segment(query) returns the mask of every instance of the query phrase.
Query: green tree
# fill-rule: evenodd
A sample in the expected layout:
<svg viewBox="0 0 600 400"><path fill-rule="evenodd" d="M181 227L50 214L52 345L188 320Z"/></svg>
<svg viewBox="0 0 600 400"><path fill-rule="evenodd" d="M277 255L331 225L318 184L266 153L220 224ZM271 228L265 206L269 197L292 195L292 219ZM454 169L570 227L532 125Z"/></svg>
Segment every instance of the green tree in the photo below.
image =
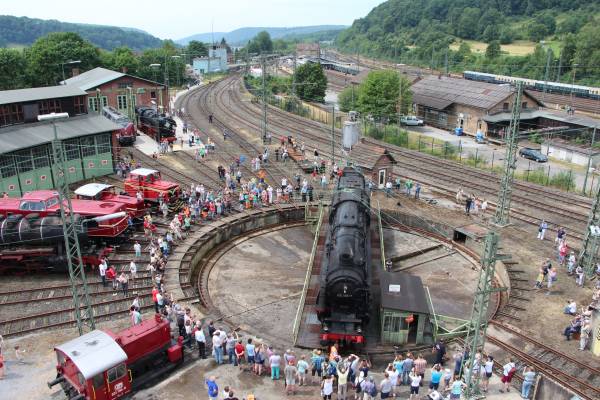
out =
<svg viewBox="0 0 600 400"><path fill-rule="evenodd" d="M273 51L273 43L271 39L270 34L266 31L261 31L249 42L247 46L248 50L248 53L254 53L258 54L263 53L269 53Z"/></svg>
<svg viewBox="0 0 600 400"><path fill-rule="evenodd" d="M554 34L556 30L556 21L554 17L549 13L548 12L544 12L542 13L541 13L535 17L535 21L540 24L545 26L548 35Z"/></svg>
<svg viewBox="0 0 600 400"><path fill-rule="evenodd" d="M296 87L296 93L300 99L311 101L323 102L327 85L327 79L320 64L314 63L306 63L296 68L294 76Z"/></svg>
<svg viewBox="0 0 600 400"><path fill-rule="evenodd" d="M412 103L412 94L410 90L410 84L406 78L400 79L399 75L396 71L388 70L380 70L376 71L371 71L360 85L358 99L358 111L364 115L371 115L377 120L387 119L391 120L395 120L397 115L399 102L401 99L400 110L403 113L407 113ZM400 93L403 94L400 100Z"/></svg>
<svg viewBox="0 0 600 400"><path fill-rule="evenodd" d="M578 45L577 37L573 34L567 34L564 39L561 49L561 55L562 59L563 71L571 66L573 62Z"/></svg>
<svg viewBox="0 0 600 400"><path fill-rule="evenodd" d="M188 43L185 53L191 57L191 58L196 57L208 56L208 49L206 45L202 42L194 40L193 40Z"/></svg>
<svg viewBox="0 0 600 400"><path fill-rule="evenodd" d="M498 26L493 24L486 27L484 31L482 36L482 40L488 43L489 43L495 40L498 40L500 35Z"/></svg>
<svg viewBox="0 0 600 400"><path fill-rule="evenodd" d="M16 89L24 87L27 85L27 78L26 73L27 61L24 56L22 51L13 49L0 48L0 90L5 90Z"/></svg>
<svg viewBox="0 0 600 400"><path fill-rule="evenodd" d="M338 94L338 104L341 111L346 112L353 111L356 107L356 102L358 98L359 89L353 86L352 86L350 87L346 87L343 91Z"/></svg>
<svg viewBox="0 0 600 400"><path fill-rule="evenodd" d="M126 71L127 73L135 75L139 66L139 61L135 54L134 54L132 50L126 47L119 47L111 52L107 53L103 53L103 65L107 68L117 71Z"/></svg>
<svg viewBox="0 0 600 400"><path fill-rule="evenodd" d="M491 60L497 58L501 53L501 46L499 41L497 40L493 40L495 41L490 42L486 49L485 55L487 59Z"/></svg>
<svg viewBox="0 0 600 400"><path fill-rule="evenodd" d="M573 59L574 63L578 64L577 70L577 74L581 76L594 75L598 73L597 68L597 62L600 55L600 43L598 39L600 34L600 26L594 23L590 23L583 27L577 35L576 40L576 49ZM565 46L568 40L565 37ZM570 45L573 42L569 41Z"/></svg>
<svg viewBox="0 0 600 400"><path fill-rule="evenodd" d="M81 38L78 34L70 32L55 32L36 40L28 51L30 75L34 86L51 85L57 85L62 78L62 64L71 61L80 61L77 67L84 71L97 67L100 63L99 50L89 42ZM70 68L67 64L64 68L67 79L70 75Z"/></svg>
<svg viewBox="0 0 600 400"><path fill-rule="evenodd" d="M549 35L549 31L547 27L543 24L536 21L534 21L527 24L526 28L528 36L531 41L538 42L544 38Z"/></svg>
<svg viewBox="0 0 600 400"><path fill-rule="evenodd" d="M464 9L464 10L458 21L458 24L456 28L456 33L459 37L469 39L475 39L477 35L478 31L478 22L480 15L480 10L476 8L468 8L470 7Z"/></svg>

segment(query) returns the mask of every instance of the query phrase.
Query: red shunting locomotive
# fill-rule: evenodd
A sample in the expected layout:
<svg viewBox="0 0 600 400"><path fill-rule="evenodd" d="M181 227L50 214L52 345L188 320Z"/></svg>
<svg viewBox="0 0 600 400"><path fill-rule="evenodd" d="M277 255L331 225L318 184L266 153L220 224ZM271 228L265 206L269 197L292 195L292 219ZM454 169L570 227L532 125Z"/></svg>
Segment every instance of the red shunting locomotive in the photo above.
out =
<svg viewBox="0 0 600 400"><path fill-rule="evenodd" d="M115 334L109 330L95 330L55 347L55 351L58 363L56 367L57 377L47 384L51 388L59 383L69 400L113 400L122 398L159 377L177 368L184 361L182 339L181 337L174 343L171 337L169 321L156 314L153 318Z"/></svg>

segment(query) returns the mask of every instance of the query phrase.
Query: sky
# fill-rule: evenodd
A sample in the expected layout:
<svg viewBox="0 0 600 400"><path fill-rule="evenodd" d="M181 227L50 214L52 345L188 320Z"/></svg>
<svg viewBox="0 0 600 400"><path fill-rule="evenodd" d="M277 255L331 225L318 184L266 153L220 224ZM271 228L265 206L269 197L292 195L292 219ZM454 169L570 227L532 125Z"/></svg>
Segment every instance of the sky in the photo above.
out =
<svg viewBox="0 0 600 400"><path fill-rule="evenodd" d="M335 25L350 25L355 19L366 16L370 10L385 0L190 0L184 1L142 0L26 0L14 1L2 0L1 14L46 19L54 19L62 21L138 28L162 39L178 39L198 33L211 32L213 24L215 32L226 32L243 27L286 27L330 24Z"/></svg>

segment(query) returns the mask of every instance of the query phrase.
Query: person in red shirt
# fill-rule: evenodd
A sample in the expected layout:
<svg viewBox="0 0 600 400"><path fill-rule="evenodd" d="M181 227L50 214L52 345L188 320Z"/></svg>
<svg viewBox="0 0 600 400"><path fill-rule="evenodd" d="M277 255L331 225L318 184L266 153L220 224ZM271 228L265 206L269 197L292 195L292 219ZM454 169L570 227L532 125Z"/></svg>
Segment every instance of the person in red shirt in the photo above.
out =
<svg viewBox="0 0 600 400"><path fill-rule="evenodd" d="M158 288L155 285L152 290L152 297L155 307L155 311L158 315L159 311L159 307L158 303L157 296L159 292Z"/></svg>
<svg viewBox="0 0 600 400"><path fill-rule="evenodd" d="M236 344L234 348L235 350L235 354L237 358L238 364L241 370L243 368L242 364L245 359L244 355L245 351L245 348L243 344L241 338Z"/></svg>
<svg viewBox="0 0 600 400"><path fill-rule="evenodd" d="M113 282L113 289L117 289L118 286L116 278L116 273L115 269L113 265L111 265L106 271L105 275L108 280Z"/></svg>

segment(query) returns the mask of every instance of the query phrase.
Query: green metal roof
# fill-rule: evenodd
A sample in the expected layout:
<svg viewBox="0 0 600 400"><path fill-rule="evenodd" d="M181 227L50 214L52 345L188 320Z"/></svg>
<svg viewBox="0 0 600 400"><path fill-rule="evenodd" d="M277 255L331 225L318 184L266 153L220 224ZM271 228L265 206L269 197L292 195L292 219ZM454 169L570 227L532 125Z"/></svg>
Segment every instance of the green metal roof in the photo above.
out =
<svg viewBox="0 0 600 400"><path fill-rule="evenodd" d="M49 122L39 122L30 124L14 125L0 129L0 154L11 152L27 148L49 143L53 140L54 136L53 125ZM62 120L56 121L58 137L63 140L118 130L120 127L108 119L100 115L95 114L93 115L84 115Z"/></svg>

